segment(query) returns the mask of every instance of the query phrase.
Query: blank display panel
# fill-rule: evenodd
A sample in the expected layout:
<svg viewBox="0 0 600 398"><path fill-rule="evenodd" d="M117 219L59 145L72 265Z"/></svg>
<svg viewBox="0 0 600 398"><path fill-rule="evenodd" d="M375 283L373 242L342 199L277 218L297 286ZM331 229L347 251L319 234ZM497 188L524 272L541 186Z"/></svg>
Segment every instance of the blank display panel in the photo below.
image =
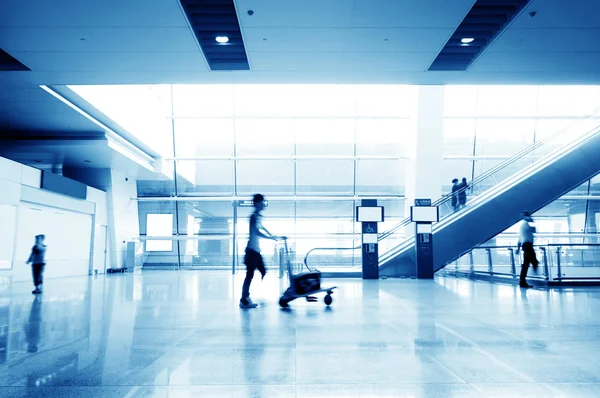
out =
<svg viewBox="0 0 600 398"><path fill-rule="evenodd" d="M374 207L368 207L359 206L357 209L357 222L384 222L384 211L382 206Z"/></svg>
<svg viewBox="0 0 600 398"><path fill-rule="evenodd" d="M411 221L416 222L435 222L439 221L439 214L438 207L433 206L429 206L423 207L411 206Z"/></svg>

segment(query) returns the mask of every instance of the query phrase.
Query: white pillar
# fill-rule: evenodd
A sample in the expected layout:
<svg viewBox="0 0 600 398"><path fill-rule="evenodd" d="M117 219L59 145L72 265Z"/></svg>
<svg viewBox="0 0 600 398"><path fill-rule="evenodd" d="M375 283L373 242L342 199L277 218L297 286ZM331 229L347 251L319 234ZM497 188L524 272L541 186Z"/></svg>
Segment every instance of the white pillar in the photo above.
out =
<svg viewBox="0 0 600 398"><path fill-rule="evenodd" d="M430 198L433 202L440 198L442 194L443 142L444 110L444 95L445 87L441 85L431 85L427 86L419 86L415 121L416 125L408 136L407 147L406 190L405 213L408 218L410 214L410 206L414 205L414 198ZM412 224L409 229L411 235L414 231Z"/></svg>

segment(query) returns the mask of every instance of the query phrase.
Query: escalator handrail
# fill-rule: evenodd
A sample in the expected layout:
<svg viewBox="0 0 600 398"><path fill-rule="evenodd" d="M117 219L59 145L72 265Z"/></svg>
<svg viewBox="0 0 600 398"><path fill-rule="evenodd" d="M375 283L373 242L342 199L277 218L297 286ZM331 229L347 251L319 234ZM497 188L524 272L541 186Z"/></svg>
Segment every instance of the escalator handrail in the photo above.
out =
<svg viewBox="0 0 600 398"><path fill-rule="evenodd" d="M439 206L446 202L459 193L472 189L476 185L485 180L497 172L511 165L555 138L563 134L575 125L594 116L599 114L600 108L595 108L592 112L576 119L571 123L545 139L534 143L518 152L475 178L465 187L453 193L445 194L433 203L432 206ZM397 231L407 226L411 223L410 217L407 217L395 226L384 232L378 235L378 241L385 239ZM315 248L309 251L305 257L305 264L306 266L309 254L317 250L352 250L361 249L361 244L354 247L332 248ZM405 241L398 246L388 252L397 252L397 250L408 242ZM387 253L383 253L382 256L386 256Z"/></svg>

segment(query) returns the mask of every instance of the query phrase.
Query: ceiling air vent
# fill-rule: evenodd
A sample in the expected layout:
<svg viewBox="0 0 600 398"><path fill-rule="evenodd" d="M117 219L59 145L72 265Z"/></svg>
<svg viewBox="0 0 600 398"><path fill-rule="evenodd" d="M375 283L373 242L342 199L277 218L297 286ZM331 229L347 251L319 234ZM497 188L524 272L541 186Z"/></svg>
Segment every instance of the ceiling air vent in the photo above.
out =
<svg viewBox="0 0 600 398"><path fill-rule="evenodd" d="M0 48L0 71L30 71L30 69L16 59L6 52Z"/></svg>
<svg viewBox="0 0 600 398"><path fill-rule="evenodd" d="M191 27L200 45L211 70L249 70L249 64L233 0L179 0L186 14Z"/></svg>
<svg viewBox="0 0 600 398"><path fill-rule="evenodd" d="M437 57L429 68L430 71L466 71L472 64L487 48L492 42L532 0L477 0Z"/></svg>

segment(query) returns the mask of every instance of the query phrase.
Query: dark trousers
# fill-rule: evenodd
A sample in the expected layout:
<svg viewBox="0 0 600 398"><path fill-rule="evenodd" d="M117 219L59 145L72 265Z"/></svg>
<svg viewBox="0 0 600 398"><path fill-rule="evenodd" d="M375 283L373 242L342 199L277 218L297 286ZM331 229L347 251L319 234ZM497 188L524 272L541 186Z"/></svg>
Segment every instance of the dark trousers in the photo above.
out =
<svg viewBox="0 0 600 398"><path fill-rule="evenodd" d="M43 275L45 264L41 263L43 264L33 264L32 267L32 271L33 283L36 287L43 284Z"/></svg>
<svg viewBox="0 0 600 398"><path fill-rule="evenodd" d="M263 259L260 253L255 251L251 249L246 249L244 260L246 267L246 276L243 284L242 295L242 300L248 299L250 295L249 289L254 275L255 270L258 269L263 277L266 273L266 271Z"/></svg>
<svg viewBox="0 0 600 398"><path fill-rule="evenodd" d="M522 285L526 284L526 278L529 267L531 264L533 267L536 271L539 263L536 257L535 251L533 247L533 243L529 242L522 243L523 257L524 259L521 271L520 278L520 284Z"/></svg>

